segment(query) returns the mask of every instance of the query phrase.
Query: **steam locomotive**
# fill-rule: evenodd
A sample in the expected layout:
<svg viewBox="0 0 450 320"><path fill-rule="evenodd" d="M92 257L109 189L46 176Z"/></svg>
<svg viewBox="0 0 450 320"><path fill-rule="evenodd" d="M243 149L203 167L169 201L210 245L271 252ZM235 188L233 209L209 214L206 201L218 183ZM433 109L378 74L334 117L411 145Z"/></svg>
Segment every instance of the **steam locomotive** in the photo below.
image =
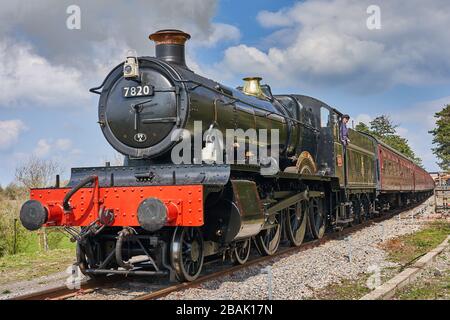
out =
<svg viewBox="0 0 450 320"><path fill-rule="evenodd" d="M77 242L77 263L82 272L92 277L114 274L139 275L167 275L180 281L193 281L200 274L205 258L223 256L238 264L246 263L254 244L261 255L274 255L283 239L298 247L306 237L321 238L327 230L337 230L363 221L394 207L401 207L431 195L434 185L430 175L406 157L369 135L349 129L350 142L345 148L339 138L341 112L314 98L296 94L273 95L269 86L260 84L261 78L253 77L245 78L243 87L232 88L194 73L185 63L185 43L191 36L179 30L161 30L148 37L156 43L156 57L130 55L109 73L103 83L90 91L100 95L98 108L99 126L110 145L125 156L124 165L72 169L70 181L62 188L57 177L55 187L30 190L30 200L23 204L20 214L22 225L29 230L36 230L43 226L62 226ZM213 128L223 132L227 130L267 130L267 139L253 139L250 135L227 137L228 150L234 155L243 148L242 158L237 163L223 161L222 152L208 153L210 140L202 139ZM174 148L192 138L201 144L200 152L186 147L180 154L184 161L173 163ZM200 135L194 134L197 122L201 122ZM268 173L261 172L274 164L276 169Z"/></svg>

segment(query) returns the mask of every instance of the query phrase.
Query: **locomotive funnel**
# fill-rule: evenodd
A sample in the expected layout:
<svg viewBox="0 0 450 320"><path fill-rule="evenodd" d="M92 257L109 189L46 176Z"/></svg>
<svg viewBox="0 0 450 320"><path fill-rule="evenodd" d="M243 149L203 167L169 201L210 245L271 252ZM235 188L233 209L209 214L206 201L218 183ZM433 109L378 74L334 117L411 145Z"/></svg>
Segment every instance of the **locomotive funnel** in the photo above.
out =
<svg viewBox="0 0 450 320"><path fill-rule="evenodd" d="M150 35L149 39L155 42L156 46L156 57L170 63L174 63L186 67L185 56L185 42L192 37L188 34L180 30L170 29L160 30Z"/></svg>

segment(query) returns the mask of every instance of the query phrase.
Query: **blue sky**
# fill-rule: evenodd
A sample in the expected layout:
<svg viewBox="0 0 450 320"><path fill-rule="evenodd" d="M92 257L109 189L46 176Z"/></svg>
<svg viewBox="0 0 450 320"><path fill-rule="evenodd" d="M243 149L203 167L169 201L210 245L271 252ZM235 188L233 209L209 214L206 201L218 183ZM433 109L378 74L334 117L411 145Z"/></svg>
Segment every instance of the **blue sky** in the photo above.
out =
<svg viewBox="0 0 450 320"><path fill-rule="evenodd" d="M88 89L101 83L110 69L123 60L127 50L132 47L141 55L154 55L153 46L147 35L161 28L180 28L193 35L187 46L188 65L195 71L231 86L240 85L242 76L259 75L270 85L275 93L293 92L314 96L351 115L355 121L368 121L379 114L388 114L399 126L399 133L406 137L428 170L437 170L436 160L431 152L431 136L426 132L434 127L433 114L450 101L450 36L448 32L450 5L448 1L391 1L331 0L297 1L175 0L170 2L137 0L131 1L60 1L44 0L29 2L0 0L0 82L3 88L0 92L0 184L4 186L13 180L15 168L31 155L60 162L67 179L70 167L100 165L107 160L114 161L115 153L105 140L97 124L97 96L89 93ZM81 30L70 30L66 28L67 7L75 3L81 8ZM369 14L365 11L370 4L378 4L381 14L381 29L369 30L365 24Z"/></svg>

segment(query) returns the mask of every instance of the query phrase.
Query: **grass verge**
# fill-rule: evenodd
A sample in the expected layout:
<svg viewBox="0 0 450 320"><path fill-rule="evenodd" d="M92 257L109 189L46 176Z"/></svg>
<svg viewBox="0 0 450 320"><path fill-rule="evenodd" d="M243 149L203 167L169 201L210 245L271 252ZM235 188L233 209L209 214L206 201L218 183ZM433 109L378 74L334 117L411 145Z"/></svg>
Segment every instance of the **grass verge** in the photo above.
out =
<svg viewBox="0 0 450 320"><path fill-rule="evenodd" d="M338 283L331 284L326 287L315 293L313 299L324 300L355 300L368 293L370 290L367 285L367 281L370 275L366 274L362 274L361 276L354 280L345 279Z"/></svg>
<svg viewBox="0 0 450 320"><path fill-rule="evenodd" d="M450 297L450 270L446 270L446 272L441 275L433 275L432 277L428 277L406 287L399 291L394 298L401 300L434 300L441 299L448 300Z"/></svg>
<svg viewBox="0 0 450 320"><path fill-rule="evenodd" d="M418 259L425 254L439 245L450 233L450 223L443 221L436 221L430 223L421 230L417 232L397 237L386 242L380 245L384 250L388 252L388 259L392 261L400 264L405 268L414 263Z"/></svg>
<svg viewBox="0 0 450 320"><path fill-rule="evenodd" d="M450 233L450 223L442 221L437 221L429 224L424 228L416 233L400 236L380 245L383 250L387 251L389 260L398 263L403 267L386 268L382 270L381 279L382 283L388 280L416 261L419 258L439 245ZM358 299L371 291L366 283L371 274L361 274L358 278L353 280L345 279L338 283L331 284L315 293L313 299L338 300L351 300ZM399 299L431 299L448 295L450 288L450 271L443 276L433 281L429 281L417 286L413 286L398 296Z"/></svg>

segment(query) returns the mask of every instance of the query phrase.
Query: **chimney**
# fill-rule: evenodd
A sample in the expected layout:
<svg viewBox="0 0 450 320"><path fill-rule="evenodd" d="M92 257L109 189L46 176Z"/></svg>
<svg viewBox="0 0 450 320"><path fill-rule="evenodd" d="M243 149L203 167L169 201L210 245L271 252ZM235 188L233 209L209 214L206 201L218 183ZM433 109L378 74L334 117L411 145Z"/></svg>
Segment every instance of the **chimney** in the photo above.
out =
<svg viewBox="0 0 450 320"><path fill-rule="evenodd" d="M190 39L190 35L182 31L173 29L167 29L163 30L160 30L150 35L149 39L155 42L156 48L156 57L170 63L174 63L187 68L185 60L185 42Z"/></svg>

